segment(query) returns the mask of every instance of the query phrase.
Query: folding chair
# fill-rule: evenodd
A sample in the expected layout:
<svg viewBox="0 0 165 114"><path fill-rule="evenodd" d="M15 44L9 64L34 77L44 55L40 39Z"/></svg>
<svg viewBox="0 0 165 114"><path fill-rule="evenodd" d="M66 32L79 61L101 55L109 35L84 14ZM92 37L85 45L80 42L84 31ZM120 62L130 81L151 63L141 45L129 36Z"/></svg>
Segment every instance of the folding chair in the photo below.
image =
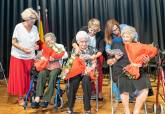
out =
<svg viewBox="0 0 165 114"><path fill-rule="evenodd" d="M4 71L1 61L0 63L0 71L2 74L5 80L7 87L8 85L8 84Z"/></svg>

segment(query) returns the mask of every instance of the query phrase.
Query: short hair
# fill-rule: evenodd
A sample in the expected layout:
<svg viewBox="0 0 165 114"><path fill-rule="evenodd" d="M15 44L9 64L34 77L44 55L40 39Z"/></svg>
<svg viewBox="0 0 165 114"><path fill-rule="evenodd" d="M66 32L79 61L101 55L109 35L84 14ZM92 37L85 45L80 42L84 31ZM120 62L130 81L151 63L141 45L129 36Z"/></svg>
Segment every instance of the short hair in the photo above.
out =
<svg viewBox="0 0 165 114"><path fill-rule="evenodd" d="M46 33L44 37L45 40L48 36L49 37L53 38L53 39L56 43L56 38L55 34L50 32L51 33Z"/></svg>
<svg viewBox="0 0 165 114"><path fill-rule="evenodd" d="M88 23L88 28L95 27L99 29L100 29L100 21L98 19L94 18L93 18L89 20Z"/></svg>
<svg viewBox="0 0 165 114"><path fill-rule="evenodd" d="M88 41L89 39L89 34L88 36L87 32L83 31L79 31L76 35L76 41L79 42L81 38L82 40L82 38Z"/></svg>
<svg viewBox="0 0 165 114"><path fill-rule="evenodd" d="M24 10L21 14L22 19L24 20L28 20L31 16L35 16L37 21L38 17L39 17L37 12L32 8L28 8Z"/></svg>
<svg viewBox="0 0 165 114"><path fill-rule="evenodd" d="M124 34L128 34L133 38L131 39L136 41L137 39L137 33L135 28L131 26L125 26L121 31L121 36L123 36Z"/></svg>

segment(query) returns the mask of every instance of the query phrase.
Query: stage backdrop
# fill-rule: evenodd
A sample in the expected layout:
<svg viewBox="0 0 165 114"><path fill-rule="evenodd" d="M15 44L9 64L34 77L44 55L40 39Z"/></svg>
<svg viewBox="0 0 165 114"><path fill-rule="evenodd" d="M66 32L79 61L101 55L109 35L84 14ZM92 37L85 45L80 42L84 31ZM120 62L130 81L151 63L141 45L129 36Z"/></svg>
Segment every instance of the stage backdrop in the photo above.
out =
<svg viewBox="0 0 165 114"><path fill-rule="evenodd" d="M113 18L117 19L121 23L125 23L134 26L137 30L139 34L141 41L145 43L149 43L153 42L159 45L161 49L165 49L165 38L163 39L165 36L165 0L0 0L0 60L3 64L6 73L7 73L9 65L10 52L11 46L11 41L14 27L17 23L21 22L21 18L20 14L25 8L32 7L37 10L37 5L41 5L41 14L43 18L44 26L45 28L45 11L46 7L48 10L49 28L50 32L54 32L57 37L57 42L64 44L70 51L71 48L71 41L75 34L81 26L87 25L88 20L91 18L97 18L101 21L102 29L103 31L105 22L109 19Z"/></svg>

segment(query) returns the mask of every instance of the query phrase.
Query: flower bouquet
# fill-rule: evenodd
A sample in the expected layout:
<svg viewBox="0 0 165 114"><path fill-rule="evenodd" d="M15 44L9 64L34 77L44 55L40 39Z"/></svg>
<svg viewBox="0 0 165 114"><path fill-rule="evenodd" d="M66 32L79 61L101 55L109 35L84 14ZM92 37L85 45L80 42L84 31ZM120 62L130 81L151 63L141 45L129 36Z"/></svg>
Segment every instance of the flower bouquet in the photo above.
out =
<svg viewBox="0 0 165 114"><path fill-rule="evenodd" d="M127 53L130 63L131 64L129 64L123 68L124 73L131 79L138 79L140 77L140 73L139 68L143 66L144 62L143 63L143 58L146 56L148 56L150 59L156 56L157 54L157 48L152 45L148 44L136 43L127 43L129 44L125 44L126 53Z"/></svg>
<svg viewBox="0 0 165 114"><path fill-rule="evenodd" d="M63 81L69 72L72 66L73 62L74 61L76 57L75 58L75 54L72 54L70 58L69 58L64 66L63 65L62 71L60 77L61 75L61 79L63 79Z"/></svg>

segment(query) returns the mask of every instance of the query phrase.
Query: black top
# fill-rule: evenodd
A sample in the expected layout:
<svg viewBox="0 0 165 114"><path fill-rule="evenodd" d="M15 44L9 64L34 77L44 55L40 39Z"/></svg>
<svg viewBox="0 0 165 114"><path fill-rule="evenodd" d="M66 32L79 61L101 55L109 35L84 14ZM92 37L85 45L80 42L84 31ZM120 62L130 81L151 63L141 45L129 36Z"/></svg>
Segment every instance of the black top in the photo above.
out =
<svg viewBox="0 0 165 114"><path fill-rule="evenodd" d="M118 88L119 86L120 93L127 92L131 93L135 91L136 90L141 90L149 87L149 83L150 83L147 77L146 77L147 75L144 69L145 68L140 68L140 75L141 75L139 79L136 80L130 79L124 74L123 73L123 69L126 65L130 64L127 54L125 50L124 44L120 42L121 43L113 43L112 45L112 49L120 49L124 54L112 67L112 75L113 73L112 77L114 82L117 82Z"/></svg>
<svg viewBox="0 0 165 114"><path fill-rule="evenodd" d="M128 56L127 56L124 46L124 44L120 42L121 43L112 43L112 49L120 49L124 54L123 55L112 67L113 73L112 71L113 75L113 80L115 83L118 79L119 75L121 75L123 71L123 68L127 65L129 64Z"/></svg>

